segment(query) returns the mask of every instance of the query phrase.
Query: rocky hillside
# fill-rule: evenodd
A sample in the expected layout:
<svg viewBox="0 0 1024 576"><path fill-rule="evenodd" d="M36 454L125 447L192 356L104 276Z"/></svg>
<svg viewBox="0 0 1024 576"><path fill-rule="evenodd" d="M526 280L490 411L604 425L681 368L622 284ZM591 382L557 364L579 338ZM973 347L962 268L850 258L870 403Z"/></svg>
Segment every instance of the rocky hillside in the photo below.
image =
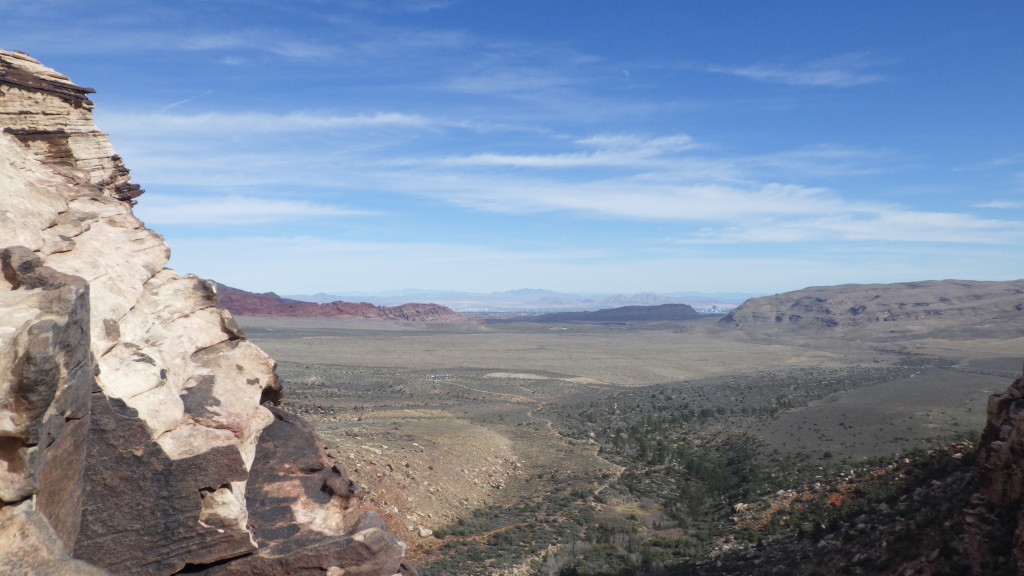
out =
<svg viewBox="0 0 1024 576"><path fill-rule="evenodd" d="M1024 280L996 282L946 280L888 284L856 284L811 288L748 300L721 319L721 324L754 331L786 330L816 334L857 330L869 333L935 332L954 327L965 334L978 333L990 337L1008 335L1024 335Z"/></svg>
<svg viewBox="0 0 1024 576"><path fill-rule="evenodd" d="M226 309L233 314L244 316L283 317L325 317L379 319L430 322L476 322L474 318L457 313L445 306L434 304L409 303L396 306L377 306L364 302L356 303L340 301L317 303L283 298L274 293L253 293L226 286L218 283L216 287L217 291L217 305Z"/></svg>
<svg viewBox="0 0 1024 576"><path fill-rule="evenodd" d="M247 340L228 312L215 306L215 288L208 282L167 269L168 246L133 215L132 206L141 191L92 119L90 92L22 53L0 51L0 388L0 574L351 574L388 576L414 572L401 566L405 545L386 530L374 511L351 517L358 490L324 452L310 428L300 420L265 404L279 400L282 393L273 360Z"/></svg>
<svg viewBox="0 0 1024 576"><path fill-rule="evenodd" d="M963 441L927 453L913 454L881 468L846 478L835 484L816 484L785 499L786 503L752 515L754 522L787 522L801 526L798 533L772 538L757 544L728 542L712 556L694 563L693 573L715 576L796 576L830 574L877 576L893 574L936 575L1010 576L1024 574L1024 509L1021 452L1024 435L1024 379L1017 379L1006 391L990 396L986 427L976 450Z"/></svg>

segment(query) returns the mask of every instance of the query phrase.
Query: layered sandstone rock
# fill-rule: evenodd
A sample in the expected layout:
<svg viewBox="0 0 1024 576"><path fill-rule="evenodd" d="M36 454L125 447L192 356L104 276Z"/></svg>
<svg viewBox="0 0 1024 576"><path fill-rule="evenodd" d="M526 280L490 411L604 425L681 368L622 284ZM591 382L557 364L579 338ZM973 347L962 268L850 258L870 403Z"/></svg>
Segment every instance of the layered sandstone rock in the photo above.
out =
<svg viewBox="0 0 1024 576"><path fill-rule="evenodd" d="M89 92L22 53L0 52L0 303L0 573L92 573L81 560L120 574L168 574L216 569L264 556L272 541L254 530L247 493L251 479L276 475L285 460L258 455L261 437L283 434L273 423L282 420L262 404L281 397L273 360L245 338L227 311L217 308L213 284L166 269L168 247L132 214L133 199L141 193L104 136L92 123ZM304 534L302 551L276 550L274 561L280 575L290 566L305 573L393 574L399 571L404 546L378 527L344 516L351 495L346 475L324 460L316 472L317 498L300 499L299 510L280 518ZM317 449L313 435L293 425L292 440ZM307 557L318 553L318 566L289 559Z"/></svg>
<svg viewBox="0 0 1024 576"><path fill-rule="evenodd" d="M3 51L3 56L0 60L0 76L4 77L0 90L0 99L0 125L5 133L12 134L37 155L59 171L65 168L78 169L88 182L99 187L106 196L129 201L143 193L139 186L132 183L121 158L115 154L108 138L95 127L91 116L92 103L86 96L94 90L75 85L66 76L46 67L24 53Z"/></svg>

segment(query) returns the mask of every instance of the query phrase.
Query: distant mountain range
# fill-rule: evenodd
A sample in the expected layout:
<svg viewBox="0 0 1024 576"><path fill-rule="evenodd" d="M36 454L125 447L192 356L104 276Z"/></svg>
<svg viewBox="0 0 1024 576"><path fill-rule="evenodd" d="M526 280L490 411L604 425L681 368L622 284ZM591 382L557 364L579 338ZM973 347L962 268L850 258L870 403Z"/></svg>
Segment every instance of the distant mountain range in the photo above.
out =
<svg viewBox="0 0 1024 576"><path fill-rule="evenodd" d="M380 305L397 305L410 302L430 302L444 305L458 312L479 314L500 313L536 313L588 311L628 306L656 306L664 304L688 304L700 313L725 313L754 295L737 293L678 293L666 294L644 293L633 294L567 293L541 289L520 289L501 292L479 293L452 291L413 290L373 293L320 293L309 295L289 295L285 298L303 301L322 303L340 300L347 301L365 301Z"/></svg>
<svg viewBox="0 0 1024 576"><path fill-rule="evenodd" d="M449 308L438 304L406 303L396 306L378 306L365 302L334 301L319 303L284 298L274 293L252 293L214 282L217 289L217 305L238 316L289 317L313 317L356 318L435 322L478 322L479 320L455 312Z"/></svg>
<svg viewBox="0 0 1024 576"><path fill-rule="evenodd" d="M571 312L563 312L515 316L508 318L491 320L487 322L517 321L522 322L563 323L595 323L599 324L637 322L680 321L698 318L703 315L687 304L662 304L651 306L627 306L593 311Z"/></svg>
<svg viewBox="0 0 1024 576"><path fill-rule="evenodd" d="M353 295L321 294L283 298L274 293L256 294L218 285L218 303L235 314L265 316L316 316L395 319L421 321L479 321L483 318L524 322L575 322L600 323L686 320L704 314L724 314L719 324L753 333L786 333L814 335L836 335L854 330L861 337L933 333L964 334L976 332L993 336L1024 336L1024 280L997 282L947 280L880 284L853 284L807 288L775 295L749 298L738 304L741 294L694 295L662 295L650 293L627 295L569 294L547 290L527 289L485 294L476 293L410 290L373 295Z"/></svg>

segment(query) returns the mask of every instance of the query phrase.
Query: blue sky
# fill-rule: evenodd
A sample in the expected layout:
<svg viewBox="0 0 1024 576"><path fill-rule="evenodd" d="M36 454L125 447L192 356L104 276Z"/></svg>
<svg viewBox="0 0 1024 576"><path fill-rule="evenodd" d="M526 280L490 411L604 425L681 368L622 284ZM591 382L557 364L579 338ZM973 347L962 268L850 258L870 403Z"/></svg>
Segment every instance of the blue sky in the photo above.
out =
<svg viewBox="0 0 1024 576"><path fill-rule="evenodd" d="M22 50L95 90L96 119L145 190L135 213L172 245L171 267L249 290L285 293L388 291L407 288L479 291L538 288L580 292L776 292L816 285L953 278L999 280L1024 277L1024 3L1016 1L704 1L238 0L128 1L0 0L0 48Z"/></svg>

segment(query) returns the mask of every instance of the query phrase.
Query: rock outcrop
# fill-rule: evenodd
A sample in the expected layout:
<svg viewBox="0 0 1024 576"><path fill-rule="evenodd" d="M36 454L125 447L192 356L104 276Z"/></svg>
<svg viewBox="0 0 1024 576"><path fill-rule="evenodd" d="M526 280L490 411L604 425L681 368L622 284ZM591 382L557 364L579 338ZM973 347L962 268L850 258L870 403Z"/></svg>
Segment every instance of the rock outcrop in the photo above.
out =
<svg viewBox="0 0 1024 576"><path fill-rule="evenodd" d="M76 170L72 175L100 188L106 196L122 200L132 200L143 193L138 185L133 184L120 156L116 155L106 135L99 131L93 123L91 111L93 105L87 96L95 90L77 86L66 77L22 53L5 51L0 62L0 75L3 79L2 93L8 98L0 98L0 125L4 133L11 134L57 171L65 173Z"/></svg>
<svg viewBox="0 0 1024 576"><path fill-rule="evenodd" d="M968 535L972 568L980 572L1004 566L1009 573L1024 574L1024 377L1017 379L1006 391L994 394L989 398L987 420L978 450L979 486L968 515Z"/></svg>
<svg viewBox="0 0 1024 576"><path fill-rule="evenodd" d="M1024 335L1024 280L993 282L946 280L887 284L856 284L810 288L766 297L752 298L733 310L719 322L724 325L757 331L785 330L817 334L855 330L880 333L888 331L909 332L932 332L955 326L961 333L970 333L974 329L986 337L1010 335Z"/></svg>
<svg viewBox="0 0 1024 576"><path fill-rule="evenodd" d="M320 317L376 319L427 322L477 322L477 319L458 313L443 305L426 303L411 303L394 306L377 306L364 302L356 303L341 301L318 303L283 298L274 293L252 293L216 283L217 289L217 305L239 316L286 317Z"/></svg>
<svg viewBox="0 0 1024 576"><path fill-rule="evenodd" d="M90 92L24 54L0 50L0 450L0 574L75 574L274 573L391 575L402 571L403 544L383 530L373 517L348 518L345 512L355 495L346 475L327 460L307 426L263 404L282 397L274 362L243 335L230 313L216 306L216 288L209 282L164 268L170 252L162 239L132 215L132 205L142 192L91 118ZM289 443L312 451L298 468L275 447ZM280 534L293 532L302 537L281 542ZM267 510L265 493L277 498Z"/></svg>

